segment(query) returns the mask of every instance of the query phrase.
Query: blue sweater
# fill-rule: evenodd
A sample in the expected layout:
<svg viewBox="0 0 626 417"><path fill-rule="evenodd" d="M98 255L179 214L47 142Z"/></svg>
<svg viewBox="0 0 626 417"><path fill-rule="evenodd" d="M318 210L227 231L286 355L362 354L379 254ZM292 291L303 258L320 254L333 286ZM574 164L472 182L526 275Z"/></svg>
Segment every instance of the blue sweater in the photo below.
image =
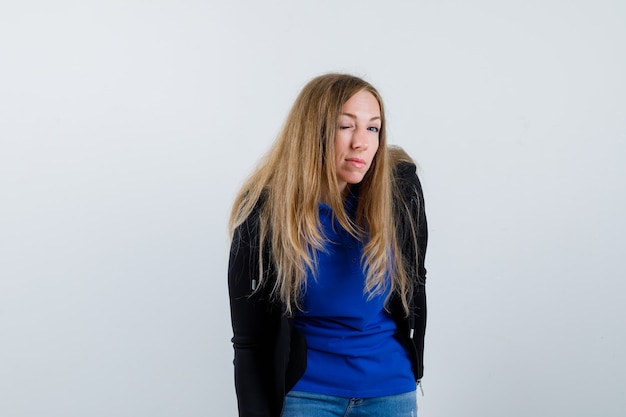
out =
<svg viewBox="0 0 626 417"><path fill-rule="evenodd" d="M396 324L384 308L384 300L389 290L368 300L368 294L364 294L365 277L361 264L363 244L342 228L336 220L330 207L320 203L319 212L323 231L327 239L324 251L317 252L318 268L316 279L310 273L307 279L307 289L303 299L303 311L296 314L295 325L305 336L307 343L307 368L302 378L298 381L293 390L319 393L336 396L366 398L404 393L415 389L415 379L408 354L398 338ZM356 201L350 200L349 206L354 206ZM353 210L348 207L349 215Z"/></svg>

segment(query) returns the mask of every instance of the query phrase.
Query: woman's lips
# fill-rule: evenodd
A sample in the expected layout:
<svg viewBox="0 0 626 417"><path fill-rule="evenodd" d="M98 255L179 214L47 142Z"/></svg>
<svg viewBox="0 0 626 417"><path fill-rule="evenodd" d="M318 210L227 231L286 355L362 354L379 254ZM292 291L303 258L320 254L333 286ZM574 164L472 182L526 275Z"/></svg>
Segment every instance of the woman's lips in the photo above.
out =
<svg viewBox="0 0 626 417"><path fill-rule="evenodd" d="M347 158L346 161L351 165L357 168L364 168L366 164L365 161L359 158Z"/></svg>

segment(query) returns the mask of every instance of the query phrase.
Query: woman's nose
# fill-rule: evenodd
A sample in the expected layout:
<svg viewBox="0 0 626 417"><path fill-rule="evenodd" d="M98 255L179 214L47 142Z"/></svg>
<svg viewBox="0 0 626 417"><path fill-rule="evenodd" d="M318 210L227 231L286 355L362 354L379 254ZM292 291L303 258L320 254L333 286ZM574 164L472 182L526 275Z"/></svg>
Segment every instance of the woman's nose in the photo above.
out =
<svg viewBox="0 0 626 417"><path fill-rule="evenodd" d="M352 147L355 149L361 149L365 150L367 149L369 145L368 136L367 137L368 132L366 130L360 129L356 129L352 139Z"/></svg>

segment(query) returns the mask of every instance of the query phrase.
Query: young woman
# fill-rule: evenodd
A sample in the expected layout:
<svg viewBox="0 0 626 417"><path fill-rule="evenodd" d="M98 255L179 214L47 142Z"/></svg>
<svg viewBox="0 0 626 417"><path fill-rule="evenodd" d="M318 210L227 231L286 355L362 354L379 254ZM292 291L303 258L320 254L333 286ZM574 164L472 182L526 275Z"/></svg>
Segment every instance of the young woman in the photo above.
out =
<svg viewBox="0 0 626 417"><path fill-rule="evenodd" d="M357 416L416 416L416 386L421 380L426 311L424 258L427 240L427 228L422 190L411 159L400 149L387 147L383 101L375 88L360 78L341 74L327 74L311 80L299 94L274 145L236 197L230 220L232 242L228 274L235 357L235 382L240 416L296 417Z"/></svg>

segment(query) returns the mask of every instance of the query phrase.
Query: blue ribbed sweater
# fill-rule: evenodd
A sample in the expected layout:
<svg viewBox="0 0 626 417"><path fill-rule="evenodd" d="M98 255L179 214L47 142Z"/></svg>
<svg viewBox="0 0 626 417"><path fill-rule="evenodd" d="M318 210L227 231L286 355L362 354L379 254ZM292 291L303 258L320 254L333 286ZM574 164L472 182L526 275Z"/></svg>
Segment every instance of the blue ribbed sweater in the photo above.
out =
<svg viewBox="0 0 626 417"><path fill-rule="evenodd" d="M319 204L319 213L323 231L327 239L325 249L317 253L317 273L315 279L311 273L307 279L307 288L303 298L303 311L296 314L295 325L305 336L307 343L307 370L292 390L318 393L353 398L364 398L398 394L415 390L415 380L408 354L396 335L396 324L384 308L384 300L387 293L368 298L364 291L365 278L361 264L363 244L340 226L328 205ZM352 215L356 201L354 196L348 202L347 212Z"/></svg>

